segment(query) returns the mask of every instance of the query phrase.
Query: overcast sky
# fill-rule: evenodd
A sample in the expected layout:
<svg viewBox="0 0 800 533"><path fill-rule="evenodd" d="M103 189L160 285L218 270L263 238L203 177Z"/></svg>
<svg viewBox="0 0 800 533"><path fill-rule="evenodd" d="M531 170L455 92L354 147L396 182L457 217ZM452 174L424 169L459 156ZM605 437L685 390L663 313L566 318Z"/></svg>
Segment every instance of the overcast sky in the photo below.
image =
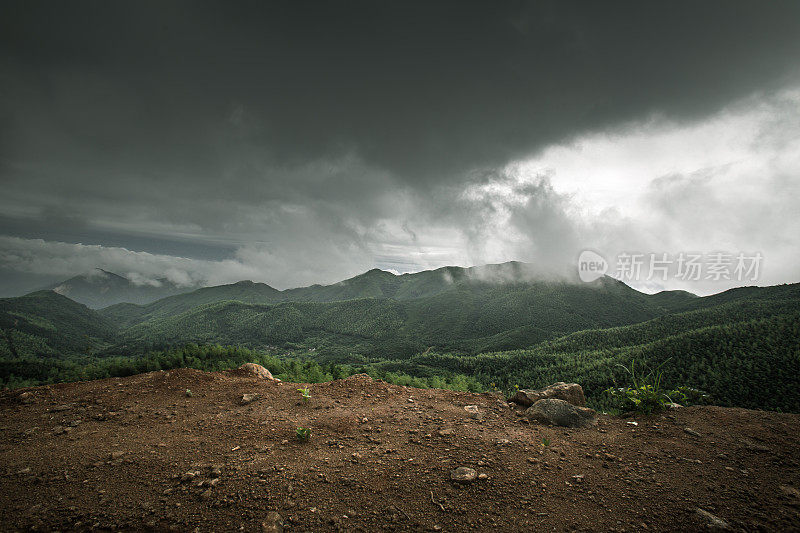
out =
<svg viewBox="0 0 800 533"><path fill-rule="evenodd" d="M679 287L704 294L743 284L775 284L800 280L800 3L775 1L487 2L263 2L5 1L0 11L0 295L16 294L99 267L139 281L165 277L179 283L219 284L252 278L280 288L337 281L375 267L399 272L513 260L532 262L553 273L574 268L579 252L591 248L613 263L620 253L761 253L758 280L632 280L630 284L649 291Z"/></svg>

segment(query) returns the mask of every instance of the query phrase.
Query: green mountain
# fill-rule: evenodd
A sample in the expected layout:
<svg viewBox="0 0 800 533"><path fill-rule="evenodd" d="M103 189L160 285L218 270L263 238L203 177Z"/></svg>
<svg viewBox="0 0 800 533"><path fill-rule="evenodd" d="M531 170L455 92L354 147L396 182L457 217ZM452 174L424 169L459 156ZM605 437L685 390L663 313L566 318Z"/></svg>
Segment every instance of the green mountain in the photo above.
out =
<svg viewBox="0 0 800 533"><path fill-rule="evenodd" d="M0 341L0 357L19 356L38 356L57 357L66 353L86 353L110 346L117 328L114 324L87 307L52 291L39 291L21 297L0 299L0 328L4 342Z"/></svg>
<svg viewBox="0 0 800 533"><path fill-rule="evenodd" d="M209 289L160 301L145 307L148 311L141 322L128 326L129 314L120 337L127 348L139 349L143 346L161 346L192 342L234 343L251 347L261 347L291 342L311 347L360 352L369 356L405 356L431 347L474 353L484 350L525 347L562 334L583 329L636 323L664 313L644 295L617 281L606 278L589 285L561 282L484 281L464 276L460 281L450 281L434 295L409 299L374 298L344 299L340 301L285 301L269 304L251 303L275 297L275 293L252 293L249 302L225 300L188 307L188 298L212 294ZM391 273L375 275L368 273L370 277L358 279L360 290L375 289L389 284ZM327 300L333 292L316 289L316 293L306 292L305 297ZM334 285L340 296L349 296L353 292ZM108 319L121 308L117 306L103 313ZM233 286L217 289L228 293ZM404 279L405 288L412 286Z"/></svg>
<svg viewBox="0 0 800 533"><path fill-rule="evenodd" d="M511 262L500 264L467 268L455 267L445 267L435 270L399 275L377 269L331 285L317 285L280 291L265 284L246 281L231 284L205 288L166 298L144 305L120 304L101 310L102 314L115 322L128 326L155 318L173 316L204 304L233 300L254 304L272 304L280 302L332 302L367 298L408 300L435 296L458 287L504 286L512 284L533 285L542 285L541 278L535 268L525 263ZM571 278L565 281L576 281Z"/></svg>
<svg viewBox="0 0 800 533"><path fill-rule="evenodd" d="M46 290L52 290L88 307L98 309L124 302L139 304L145 304L171 295L189 292L197 287L180 287L165 279L156 280L149 284L137 284L119 275L100 269L95 269L90 272L47 287Z"/></svg>
<svg viewBox="0 0 800 533"><path fill-rule="evenodd" d="M530 265L509 263L468 269L452 267L405 275L373 270L336 284L279 291L264 284L246 281L168 297L145 305L118 304L96 312L50 290L0 301L0 383L22 383L83 378L188 364L201 368L217 368L230 358L214 362L215 354L231 350L156 351L171 347L220 344L259 350L269 355L293 354L325 364L362 365L362 370L389 376L408 375L434 382L468 375L472 383L494 383L502 388L541 386L556 380L579 380L597 406L603 406L602 390L624 377L619 367L634 361L651 368L664 364L672 385L692 385L710 391L716 403L797 410L798 332L800 305L800 284L734 289L703 298L679 290L645 295L610 277L586 284L567 280L541 280ZM772 402L764 391L772 385L783 398ZM326 369L332 375L356 371Z"/></svg>
<svg viewBox="0 0 800 533"><path fill-rule="evenodd" d="M149 320L166 318L177 315L197 307L213 303L228 301L237 301L245 303L262 304L278 302L282 300L281 292L263 283L255 283L251 281L242 281L233 284L202 288L188 293L167 297L145 305L138 305L127 303L116 304L99 311L101 315L122 327L126 327Z"/></svg>

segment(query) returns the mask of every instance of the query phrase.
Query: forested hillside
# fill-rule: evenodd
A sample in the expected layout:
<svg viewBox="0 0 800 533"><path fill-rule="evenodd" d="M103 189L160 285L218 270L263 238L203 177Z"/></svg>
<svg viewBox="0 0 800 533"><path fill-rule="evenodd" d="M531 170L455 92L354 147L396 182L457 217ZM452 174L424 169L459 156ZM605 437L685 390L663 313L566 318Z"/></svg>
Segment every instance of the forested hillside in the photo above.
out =
<svg viewBox="0 0 800 533"><path fill-rule="evenodd" d="M187 345L227 345L254 350L260 356L312 360L325 365L339 364L395 379L401 374L426 381L466 376L485 387L512 388L541 386L556 380L581 381L593 402L603 405L602 391L622 377L620 366L635 360L645 368L663 366L671 385L687 385L707 390L718 404L800 410L797 393L800 284L736 289L703 298L679 290L646 295L608 277L590 284L526 279L523 265L513 263L470 269L449 268L401 276L375 270L337 284L284 291L247 281L169 297L146 305L118 304L97 312L49 290L21 297L0 300L2 383L19 384L122 374L144 369L185 364L212 370L231 361L210 356L202 364L163 358Z"/></svg>
<svg viewBox="0 0 800 533"><path fill-rule="evenodd" d="M646 296L616 281L605 279L589 286L562 282L498 283L471 280L453 283L448 289L433 296L403 300L366 298L333 302L287 302L265 305L228 301L196 306L186 311L166 317L160 315L174 299L160 302L159 314L124 330L119 337L127 350L193 342L215 342L261 347L289 342L341 352L355 352L370 356L389 357L409 356L431 347L469 353L490 350L525 347L571 332L583 329L635 323L658 316L664 312L657 306L651 305Z"/></svg>
<svg viewBox="0 0 800 533"><path fill-rule="evenodd" d="M2 335L0 342L0 357L18 356L55 357L78 353L89 353L110 346L118 329L116 325L85 306L52 291L39 291L25 296L14 298L0 299L0 328Z"/></svg>
<svg viewBox="0 0 800 533"><path fill-rule="evenodd" d="M688 327L673 334L667 333L661 320L626 327L582 332L531 349L481 354L477 356L431 353L419 355L403 361L387 361L377 365L381 369L426 376L442 371L468 375L509 392L516 388L540 387L556 381L575 381L581 383L587 395L597 407L607 405L602 391L616 383L627 384L630 377L623 368L634 362L642 373L659 368L664 370L665 387L690 386L710 394L710 401L718 405L776 409L800 412L800 389L797 384L800 373L800 312L795 304L794 311L762 318L725 323L722 316L717 317L722 323L706 326ZM699 317L692 312L677 320L686 324ZM705 317L710 324L715 319Z"/></svg>

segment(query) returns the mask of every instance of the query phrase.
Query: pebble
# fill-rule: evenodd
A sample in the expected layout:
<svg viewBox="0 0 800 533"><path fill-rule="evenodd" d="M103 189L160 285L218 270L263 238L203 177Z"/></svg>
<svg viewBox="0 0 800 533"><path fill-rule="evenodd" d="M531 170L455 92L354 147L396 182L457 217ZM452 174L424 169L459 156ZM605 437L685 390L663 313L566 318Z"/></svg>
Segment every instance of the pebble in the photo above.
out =
<svg viewBox="0 0 800 533"><path fill-rule="evenodd" d="M460 483L470 483L474 481L478 477L477 473L474 469L467 467L462 466L452 470L450 473L451 480Z"/></svg>
<svg viewBox="0 0 800 533"><path fill-rule="evenodd" d="M700 433L688 427L684 427L684 432L690 435L698 438L702 436Z"/></svg>

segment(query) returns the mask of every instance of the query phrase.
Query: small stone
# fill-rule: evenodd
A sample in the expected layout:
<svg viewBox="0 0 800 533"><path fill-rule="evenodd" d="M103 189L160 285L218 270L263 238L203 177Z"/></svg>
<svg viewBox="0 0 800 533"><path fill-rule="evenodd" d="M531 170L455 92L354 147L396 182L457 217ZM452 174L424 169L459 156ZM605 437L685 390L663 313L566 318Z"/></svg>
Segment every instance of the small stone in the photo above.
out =
<svg viewBox="0 0 800 533"><path fill-rule="evenodd" d="M684 432L690 435L698 438L702 436L700 433L688 427L684 427Z"/></svg>
<svg viewBox="0 0 800 533"><path fill-rule="evenodd" d="M121 458L125 455L125 451L112 451L110 455L110 460L116 460Z"/></svg>
<svg viewBox="0 0 800 533"><path fill-rule="evenodd" d="M464 410L471 416L469 417L476 420L480 420L483 418L483 414L479 410L478 405L465 405Z"/></svg>
<svg viewBox="0 0 800 533"><path fill-rule="evenodd" d="M259 394L257 393L251 393L247 394L243 394L240 400L241 405L246 405L255 401L259 399Z"/></svg>
<svg viewBox="0 0 800 533"><path fill-rule="evenodd" d="M780 485L779 488L783 496L791 500L791 504L795 506L800 506L800 490L794 487L786 485Z"/></svg>
<svg viewBox="0 0 800 533"><path fill-rule="evenodd" d="M261 524L261 529L262 533L281 533L284 531L283 520L280 514L274 511L270 511L265 517Z"/></svg>
<svg viewBox="0 0 800 533"><path fill-rule="evenodd" d="M484 473L480 473L479 475L478 473L477 479L481 480L485 480L489 478L488 474Z"/></svg>
<svg viewBox="0 0 800 533"><path fill-rule="evenodd" d="M470 483L474 481L477 477L477 473L474 469L467 467L462 466L455 469L450 472L450 476L451 480L460 483Z"/></svg>
<svg viewBox="0 0 800 533"><path fill-rule="evenodd" d="M709 512L704 510L700 508L696 508L696 513L703 519L705 523L707 528L714 531L723 531L731 529L730 525L725 521Z"/></svg>
<svg viewBox="0 0 800 533"><path fill-rule="evenodd" d="M30 404L34 402L34 396L31 392L27 391L18 395L18 399L21 403L26 404Z"/></svg>
<svg viewBox="0 0 800 533"><path fill-rule="evenodd" d="M438 433L441 436L448 436L453 435L454 431L452 428L445 428L439 430Z"/></svg>
<svg viewBox="0 0 800 533"><path fill-rule="evenodd" d="M198 475L196 472L192 471L188 471L182 475L180 480L182 481L180 482L187 482L193 480Z"/></svg>

